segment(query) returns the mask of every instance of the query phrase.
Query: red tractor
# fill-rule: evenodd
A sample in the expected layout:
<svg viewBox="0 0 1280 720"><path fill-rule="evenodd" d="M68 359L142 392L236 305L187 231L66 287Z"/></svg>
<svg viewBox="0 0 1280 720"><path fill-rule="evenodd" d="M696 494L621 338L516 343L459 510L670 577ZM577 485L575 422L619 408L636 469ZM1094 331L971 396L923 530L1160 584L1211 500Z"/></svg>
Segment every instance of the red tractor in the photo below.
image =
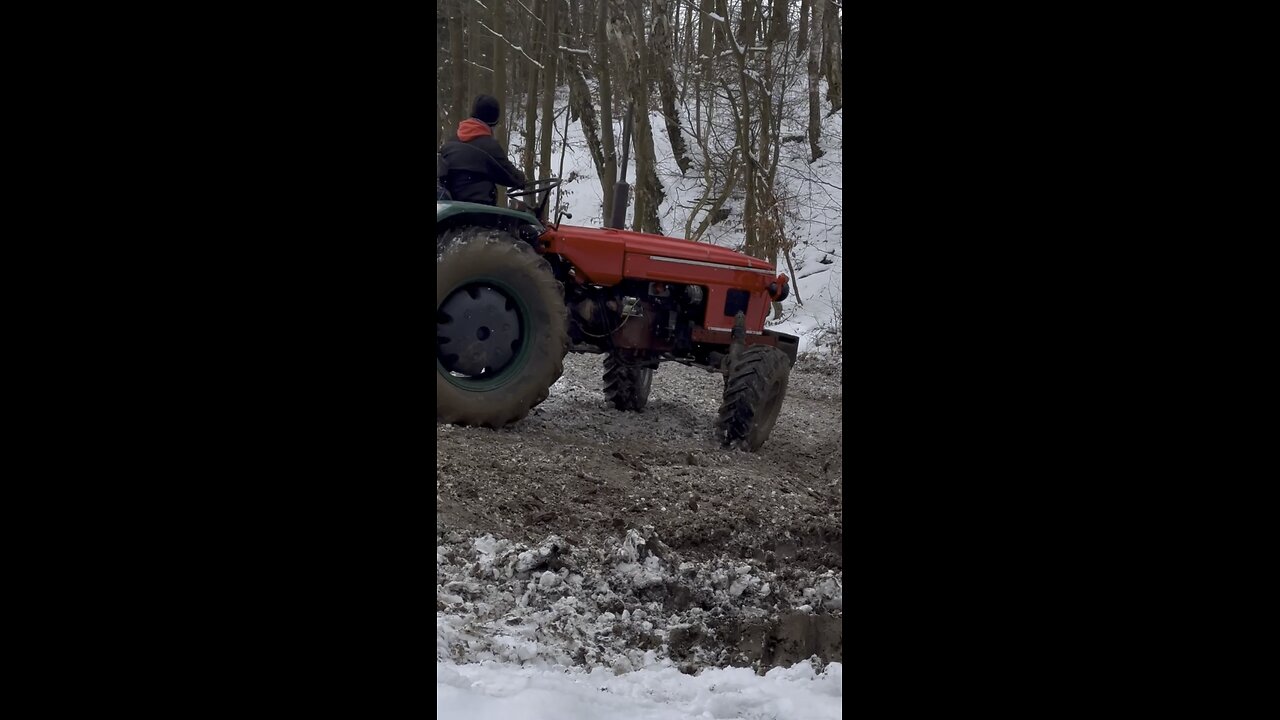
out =
<svg viewBox="0 0 1280 720"><path fill-rule="evenodd" d="M546 222L547 202L559 179L535 181L524 192L510 192L512 198L544 195L534 207L517 201L515 209L444 200L437 203L437 422L500 427L521 419L548 396L551 385L561 376L567 351L604 354L604 395L610 404L622 411L642 411L648 399L654 370L661 362L675 361L725 375L723 401L715 428L723 445L755 452L766 441L777 419L798 347L798 338L763 327L772 302L788 297L788 279L766 262L718 246L612 228L588 228Z"/></svg>

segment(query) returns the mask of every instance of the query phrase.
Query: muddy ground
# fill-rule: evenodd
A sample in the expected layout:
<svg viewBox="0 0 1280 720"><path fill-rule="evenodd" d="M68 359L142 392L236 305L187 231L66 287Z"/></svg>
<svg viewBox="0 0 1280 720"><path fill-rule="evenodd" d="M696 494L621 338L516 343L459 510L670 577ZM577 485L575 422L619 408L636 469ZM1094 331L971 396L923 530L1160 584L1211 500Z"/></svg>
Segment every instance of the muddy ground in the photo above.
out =
<svg viewBox="0 0 1280 720"><path fill-rule="evenodd" d="M622 413L604 403L601 356L571 354L549 398L520 423L500 431L437 424L437 652L463 660L488 657L581 664L610 664L620 671L666 657L690 673L709 665L752 665L762 670L817 655L820 663L842 660L842 549L841 377L838 363L802 359L792 371L787 398L770 440L755 454L720 449L711 434L724 382L718 374L670 363L655 372L649 403L642 413Z"/></svg>

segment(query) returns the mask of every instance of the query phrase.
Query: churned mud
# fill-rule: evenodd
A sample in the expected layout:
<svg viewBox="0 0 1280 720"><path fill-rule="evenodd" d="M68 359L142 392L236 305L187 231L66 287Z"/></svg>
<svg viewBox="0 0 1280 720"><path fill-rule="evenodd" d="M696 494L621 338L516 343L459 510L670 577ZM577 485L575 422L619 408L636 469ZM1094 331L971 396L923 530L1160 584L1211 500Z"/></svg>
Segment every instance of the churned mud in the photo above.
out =
<svg viewBox="0 0 1280 720"><path fill-rule="evenodd" d="M503 430L437 425L437 654L461 660L494 659L609 666L621 672L667 658L688 673L709 666L752 666L761 671L815 657L817 663L842 661L842 547L841 376L837 364L802 359L792 371L787 398L770 440L755 454L720 449L712 434L723 385L722 376L675 364L664 364L655 374L648 406L640 414L616 411L603 400L601 356L571 354L549 398L524 420Z"/></svg>

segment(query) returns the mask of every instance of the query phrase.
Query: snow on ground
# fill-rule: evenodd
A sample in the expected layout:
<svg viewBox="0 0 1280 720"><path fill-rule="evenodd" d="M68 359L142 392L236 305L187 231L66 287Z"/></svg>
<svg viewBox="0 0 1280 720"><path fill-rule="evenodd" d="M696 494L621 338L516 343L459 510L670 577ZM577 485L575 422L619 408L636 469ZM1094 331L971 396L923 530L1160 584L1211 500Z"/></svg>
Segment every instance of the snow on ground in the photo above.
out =
<svg viewBox="0 0 1280 720"><path fill-rule="evenodd" d="M573 552L562 537L552 535L532 547L487 536L437 547L437 717L464 720L551 720L730 718L770 720L839 718L842 699L842 664L813 658L759 674L750 667L724 667L726 652L705 654L699 646L689 651L705 660L696 672L666 656L678 631L707 646L717 633L703 621L726 610L768 615L762 608L786 595L785 606L805 601L838 608L843 604L840 583L828 573L795 581L796 572L786 577L737 558L687 563L657 539L630 529L622 541L603 550ZM634 601L656 586L677 586L682 578L690 588L702 588L722 605L737 598L741 605L714 607L709 615L696 605L681 613L654 601L640 606ZM603 613L610 602L622 607L624 595L635 609ZM648 549L662 547L660 557Z"/></svg>
<svg viewBox="0 0 1280 720"><path fill-rule="evenodd" d="M794 293L784 304L782 320L768 322L770 328L800 336L800 351L828 353L842 314L842 115L843 109L823 118L820 145L826 154L811 164L807 139L782 143L776 186L785 203L787 237L795 242L791 269L780 257L777 270L790 276ZM564 109L568 101L567 89L560 88L555 105L560 108L553 135L552 173L568 179L561 188L560 201L574 218L562 220L566 224L600 228L605 223L602 212L603 192L579 122L571 122L561 174L561 151L564 134ZM666 236L685 237L690 212L704 191L704 181L695 166L688 177L682 176L675 161L663 117L655 111L650 116L665 198L658 213ZM703 240L738 250L744 241L742 223L743 195L735 194L725 206L731 211L729 220L711 226ZM807 112L783 118L781 130L782 137L806 136ZM804 108L807 86L803 73L787 91L789 107ZM522 128L512 123L509 149L513 157L523 144ZM634 153L628 164L628 181L635 183ZM626 214L628 226L633 217L634 196ZM731 128L729 116L718 118L718 125ZM825 89L821 90L824 114L829 109ZM621 138L621 117L615 120L616 137ZM693 127L694 119L686 115L681 126ZM689 151L698 157L696 146Z"/></svg>
<svg viewBox="0 0 1280 720"><path fill-rule="evenodd" d="M709 718L740 718L746 720L834 720L842 715L842 664L833 662L818 674L809 663L800 663L788 668L775 668L762 677L745 668L706 669L697 676L686 675L671 667L655 666L619 675L599 667L587 672L579 669L522 667L494 662L458 665L437 661L437 717L448 720L698 720Z"/></svg>

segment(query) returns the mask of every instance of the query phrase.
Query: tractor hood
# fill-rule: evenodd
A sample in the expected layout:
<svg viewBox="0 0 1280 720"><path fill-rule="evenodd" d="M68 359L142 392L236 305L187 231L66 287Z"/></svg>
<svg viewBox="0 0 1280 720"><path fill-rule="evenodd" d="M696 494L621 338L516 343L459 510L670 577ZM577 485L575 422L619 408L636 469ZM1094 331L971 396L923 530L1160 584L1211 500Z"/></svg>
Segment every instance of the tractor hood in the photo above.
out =
<svg viewBox="0 0 1280 720"><path fill-rule="evenodd" d="M601 247L618 246L626 253L650 255L697 262L773 271L774 267L768 262L712 244L658 235L607 228L587 228L562 224L552 232L557 237L584 241Z"/></svg>
<svg viewBox="0 0 1280 720"><path fill-rule="evenodd" d="M593 283L609 285L620 281L623 277L642 278L672 282L704 284L718 281L743 289L763 289L775 279L773 266L765 261L714 245L651 234L607 228L589 228L561 224L546 231L541 237L548 252L559 254L571 263L582 278Z"/></svg>

